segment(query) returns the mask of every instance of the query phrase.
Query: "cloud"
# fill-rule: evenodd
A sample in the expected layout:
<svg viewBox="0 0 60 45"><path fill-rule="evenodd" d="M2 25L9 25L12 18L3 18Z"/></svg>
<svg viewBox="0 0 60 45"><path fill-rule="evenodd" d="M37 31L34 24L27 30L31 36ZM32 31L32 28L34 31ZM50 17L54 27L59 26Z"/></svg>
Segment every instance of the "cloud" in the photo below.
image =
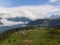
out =
<svg viewBox="0 0 60 45"><path fill-rule="evenodd" d="M0 14L2 14L0 17L4 19L1 20L2 23L4 23L4 25L8 25L9 27L9 25L20 24L24 22L19 22L7 21L7 18L11 18L20 17L26 17L32 20L41 19L50 15L46 15L49 13L58 11L59 9L60 8L56 7L46 4L47 5L35 6L25 6L19 7L7 8L0 8Z"/></svg>
<svg viewBox="0 0 60 45"><path fill-rule="evenodd" d="M50 0L51 3L52 1L52 3L57 1L59 0Z"/></svg>
<svg viewBox="0 0 60 45"><path fill-rule="evenodd" d="M1 21L4 25L5 26L11 26L17 24L25 24L29 22L17 22L9 21L5 19L2 19Z"/></svg>
<svg viewBox="0 0 60 45"><path fill-rule="evenodd" d="M39 18L37 17L41 18L45 17L47 13L54 12L60 9L57 9L59 8L49 5L44 5L40 6L25 6L13 8L8 8L2 11L0 11L2 13L6 13L0 17L5 18L9 18L18 17L22 17L20 16L24 17L27 17L33 20L34 19ZM2 10L2 9L1 8L1 10Z"/></svg>

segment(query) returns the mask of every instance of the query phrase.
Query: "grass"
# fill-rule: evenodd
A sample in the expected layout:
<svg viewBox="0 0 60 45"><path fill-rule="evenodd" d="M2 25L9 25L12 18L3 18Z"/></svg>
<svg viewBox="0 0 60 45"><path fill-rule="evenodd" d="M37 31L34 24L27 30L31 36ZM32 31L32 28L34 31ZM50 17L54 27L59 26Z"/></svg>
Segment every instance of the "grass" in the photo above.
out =
<svg viewBox="0 0 60 45"><path fill-rule="evenodd" d="M32 28L34 29L29 29L29 31L25 30L24 30L26 34L28 34L29 37L26 39L18 32L14 32L13 34L9 35L9 37L1 42L0 45L60 45L60 39L55 38L53 39L48 39L47 37L47 33L52 29L40 28ZM57 40L58 40L58 41L57 42Z"/></svg>

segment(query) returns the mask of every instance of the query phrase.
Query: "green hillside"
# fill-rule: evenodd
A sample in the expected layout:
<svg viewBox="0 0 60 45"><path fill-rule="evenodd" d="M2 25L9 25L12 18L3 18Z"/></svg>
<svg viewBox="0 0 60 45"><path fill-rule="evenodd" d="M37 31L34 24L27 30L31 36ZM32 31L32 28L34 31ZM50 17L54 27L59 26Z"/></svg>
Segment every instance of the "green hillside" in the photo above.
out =
<svg viewBox="0 0 60 45"><path fill-rule="evenodd" d="M60 29L49 28L37 27L35 28L27 29L23 29L26 34L28 34L28 38L24 38L20 33L19 30L22 30L20 29L17 31L13 31L12 33L12 30L10 31L5 32L4 34L0 34L1 35L7 34L5 35L6 37L7 38L0 40L0 45L60 45Z"/></svg>

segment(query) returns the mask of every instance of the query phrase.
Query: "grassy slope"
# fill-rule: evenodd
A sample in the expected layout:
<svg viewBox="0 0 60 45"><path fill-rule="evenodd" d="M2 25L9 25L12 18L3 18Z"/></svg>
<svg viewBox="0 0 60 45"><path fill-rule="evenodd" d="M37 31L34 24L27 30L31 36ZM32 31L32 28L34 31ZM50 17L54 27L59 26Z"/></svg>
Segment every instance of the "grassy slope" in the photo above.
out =
<svg viewBox="0 0 60 45"><path fill-rule="evenodd" d="M39 28L35 28L33 29L28 30L30 31L25 30L25 34L26 32L29 36L29 38L27 39L23 38L21 34L18 33L20 32L14 32L13 34L9 35L9 37L7 39L0 43L0 45L60 45L60 42L59 44L56 40L58 39L47 39L46 37L46 33L50 30L52 29ZM31 39L33 41L29 42ZM16 39L15 43L13 40L15 40ZM7 41L10 40L10 42ZM59 38L58 40L60 40ZM28 40L28 41L27 41L27 40Z"/></svg>

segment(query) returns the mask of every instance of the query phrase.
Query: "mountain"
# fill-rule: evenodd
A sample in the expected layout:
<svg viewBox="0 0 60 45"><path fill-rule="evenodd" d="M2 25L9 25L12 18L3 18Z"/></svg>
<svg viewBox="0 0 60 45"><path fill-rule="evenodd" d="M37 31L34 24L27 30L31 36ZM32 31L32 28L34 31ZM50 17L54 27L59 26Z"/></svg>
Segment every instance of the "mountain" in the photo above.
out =
<svg viewBox="0 0 60 45"><path fill-rule="evenodd" d="M50 27L54 27L54 28L58 26L59 24L60 26L60 19L38 19L33 21L32 21L26 24L18 24L10 26L0 26L0 32L5 32L3 31L15 28L28 27L26 28L31 27L37 26L44 27L48 27L46 28Z"/></svg>
<svg viewBox="0 0 60 45"><path fill-rule="evenodd" d="M19 22L31 22L32 20L26 17L17 17L13 18L9 18L6 20L10 21Z"/></svg>
<svg viewBox="0 0 60 45"><path fill-rule="evenodd" d="M60 19L60 15L52 15L48 17L43 17L46 19Z"/></svg>
<svg viewBox="0 0 60 45"><path fill-rule="evenodd" d="M56 19L52 20L47 23L47 27L54 27L58 25L60 25L60 19Z"/></svg>
<svg viewBox="0 0 60 45"><path fill-rule="evenodd" d="M27 24L30 26L42 26L42 24L43 24L50 19L38 19L34 21L32 21L29 23Z"/></svg>
<svg viewBox="0 0 60 45"><path fill-rule="evenodd" d="M38 26L49 27L53 27L59 25L60 25L60 19L40 19L33 21L28 24L28 26Z"/></svg>
<svg viewBox="0 0 60 45"><path fill-rule="evenodd" d="M5 26L1 21L0 24L0 32L4 32L6 30L14 28L18 28L25 27L27 23L31 22L32 20L26 17L17 17L13 18L9 18L6 20L10 21L17 22L25 22L21 24L19 23L20 24L16 24L9 26ZM3 26L2 27L2 25L3 25Z"/></svg>

